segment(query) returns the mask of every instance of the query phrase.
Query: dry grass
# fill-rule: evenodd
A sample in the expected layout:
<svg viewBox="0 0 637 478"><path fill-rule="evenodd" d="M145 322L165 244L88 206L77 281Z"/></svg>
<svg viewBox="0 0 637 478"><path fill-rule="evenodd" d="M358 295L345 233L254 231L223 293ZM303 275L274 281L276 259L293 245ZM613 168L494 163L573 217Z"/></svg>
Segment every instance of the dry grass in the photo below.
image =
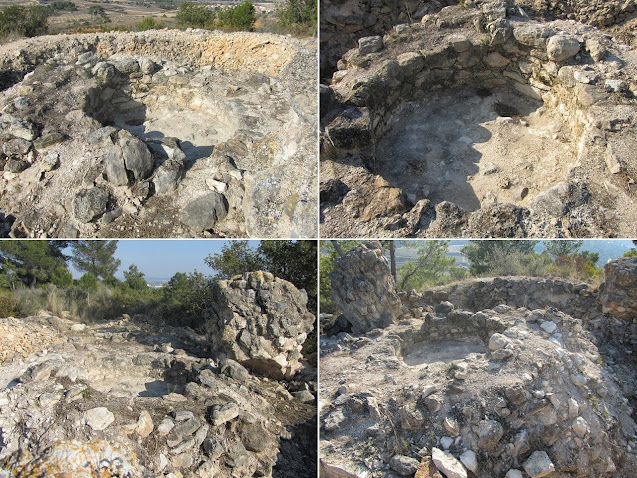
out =
<svg viewBox="0 0 637 478"><path fill-rule="evenodd" d="M73 33L84 29L99 31L102 25L110 28L121 27L132 29L142 20L146 17L154 17L157 22L162 22L165 27L172 28L176 25L175 18L176 10L165 10L155 7L147 7L120 0L113 0L107 3L96 1L72 0L77 7L78 11L62 11L48 19L50 33L57 33L66 32ZM102 6L110 22L104 24L103 19L89 13L89 7ZM0 0L0 8L17 4L29 5L35 3L31 1L22 1Z"/></svg>

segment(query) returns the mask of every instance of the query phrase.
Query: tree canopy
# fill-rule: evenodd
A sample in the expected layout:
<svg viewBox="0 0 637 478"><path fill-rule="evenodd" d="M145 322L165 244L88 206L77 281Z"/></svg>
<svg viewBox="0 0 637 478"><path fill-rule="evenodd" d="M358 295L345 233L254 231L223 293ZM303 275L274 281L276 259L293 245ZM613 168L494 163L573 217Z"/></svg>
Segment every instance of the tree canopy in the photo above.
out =
<svg viewBox="0 0 637 478"><path fill-rule="evenodd" d="M545 249L547 253L551 258L556 259L562 256L572 256L578 253L580 248L583 244L583 240L556 240L552 241L545 241Z"/></svg>
<svg viewBox="0 0 637 478"><path fill-rule="evenodd" d="M204 260L205 263L216 271L215 276L222 279L226 279L239 274L246 272L261 270L265 269L265 258L249 245L248 241L231 241L228 245L224 245L220 253L208 255Z"/></svg>
<svg viewBox="0 0 637 478"><path fill-rule="evenodd" d="M447 257L448 247L448 241L421 241L417 242L405 241L402 246L409 248L416 249L417 253L417 260L407 262L399 268L399 281L397 284L398 289L404 290L409 289L421 289L426 286L437 285L454 280L458 280L464 278L468 275L466 269L456 266L456 260L452 257Z"/></svg>
<svg viewBox="0 0 637 478"><path fill-rule="evenodd" d="M139 270L135 264L131 264L128 270L124 271L125 283L130 289L135 290L145 290L148 286L145 279L145 274Z"/></svg>
<svg viewBox="0 0 637 478"><path fill-rule="evenodd" d="M117 248L117 240L101 241L103 240L93 240L89 241L73 241L70 243L73 253L71 260L76 269L81 272L88 272L96 276L105 280L113 277L118 268L121 263L120 259L115 258L114 254Z"/></svg>
<svg viewBox="0 0 637 478"><path fill-rule="evenodd" d="M318 4L317 0L286 0L285 2L278 12L279 20L284 25L289 26L295 24L300 24L304 25L315 26L317 22L318 16L317 8Z"/></svg>
<svg viewBox="0 0 637 478"><path fill-rule="evenodd" d="M316 307L317 283L317 256L316 241L295 241L271 240L261 242L257 248L252 248L247 241L233 241L228 245L224 245L220 253L211 254L204 259L205 263L216 271L216 278L225 279L246 272L261 270L269 271L277 277L287 280L299 288L305 289L308 294L309 300L308 307Z"/></svg>
<svg viewBox="0 0 637 478"><path fill-rule="evenodd" d="M54 269L66 267L66 258L61 251L67 246L67 241L28 240L30 241L0 241L0 261L5 282L14 288L16 280L33 287L39 283L50 282Z"/></svg>

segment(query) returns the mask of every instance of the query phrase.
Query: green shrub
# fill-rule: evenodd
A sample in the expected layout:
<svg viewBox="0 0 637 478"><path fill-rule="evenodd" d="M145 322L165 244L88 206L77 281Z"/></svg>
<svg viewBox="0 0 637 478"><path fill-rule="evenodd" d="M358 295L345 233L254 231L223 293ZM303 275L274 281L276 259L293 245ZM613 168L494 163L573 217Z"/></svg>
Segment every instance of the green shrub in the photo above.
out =
<svg viewBox="0 0 637 478"><path fill-rule="evenodd" d="M160 21L159 23L151 16L145 18L140 22L136 26L137 31L144 31L163 28L163 25Z"/></svg>
<svg viewBox="0 0 637 478"><path fill-rule="evenodd" d="M55 0L50 4L50 8L55 11L77 11L77 7L74 2L69 1L59 0Z"/></svg>
<svg viewBox="0 0 637 478"><path fill-rule="evenodd" d="M64 288L73 285L73 278L71 273L66 266L60 266L55 268L51 275L51 283L57 287Z"/></svg>
<svg viewBox="0 0 637 478"><path fill-rule="evenodd" d="M215 23L216 16L214 11L206 8L206 7L195 2L183 2L179 7L176 17L177 25L183 28L187 27L196 28L213 28Z"/></svg>
<svg viewBox="0 0 637 478"><path fill-rule="evenodd" d="M46 34L48 30L48 25L47 23L50 9L46 7L38 5L32 5L28 7L20 5L12 5L4 8L0 12L0 36L5 36L15 34L30 37Z"/></svg>
<svg viewBox="0 0 637 478"><path fill-rule="evenodd" d="M179 326L188 326L194 329L199 329L202 324L205 310L209 308L215 297L213 280L196 271L192 273L176 273L162 290L162 301L156 312L163 320L172 325Z"/></svg>
<svg viewBox="0 0 637 478"><path fill-rule="evenodd" d="M531 253L526 253L518 251L512 251L506 254L491 258L492 265L488 274L494 276L532 276L537 277L546 276L548 272L547 268L550 263L550 259L542 255Z"/></svg>
<svg viewBox="0 0 637 478"><path fill-rule="evenodd" d="M38 313L39 310L46 308L46 299L47 293L45 289L20 287L13 292L16 303L16 315L20 317L25 317L32 316Z"/></svg>
<svg viewBox="0 0 637 478"><path fill-rule="evenodd" d="M236 30L252 31L256 18L255 8L251 2L244 2L242 4L222 10L225 15L219 14L221 26L229 27Z"/></svg>
<svg viewBox="0 0 637 478"><path fill-rule="evenodd" d="M584 256L579 255L575 256L562 256L556 259L556 261L547 268L548 272L564 278L581 281L586 281L592 279L597 280L603 277L604 269L596 267L596 263Z"/></svg>
<svg viewBox="0 0 637 478"><path fill-rule="evenodd" d="M195 2L185 2L180 5L179 10L176 16L177 25L183 28L187 27L212 29L217 27L229 30L252 30L256 19L256 13L252 2L245 2L239 5L213 10Z"/></svg>
<svg viewBox="0 0 637 478"><path fill-rule="evenodd" d="M277 15L278 13L279 22L284 26L289 27L297 25L301 25L315 27L317 22L317 0L286 0L284 6L278 10Z"/></svg>
<svg viewBox="0 0 637 478"><path fill-rule="evenodd" d="M78 281L78 285L81 289L89 292L93 292L97 290L98 286L98 279L94 274L90 273L85 273Z"/></svg>

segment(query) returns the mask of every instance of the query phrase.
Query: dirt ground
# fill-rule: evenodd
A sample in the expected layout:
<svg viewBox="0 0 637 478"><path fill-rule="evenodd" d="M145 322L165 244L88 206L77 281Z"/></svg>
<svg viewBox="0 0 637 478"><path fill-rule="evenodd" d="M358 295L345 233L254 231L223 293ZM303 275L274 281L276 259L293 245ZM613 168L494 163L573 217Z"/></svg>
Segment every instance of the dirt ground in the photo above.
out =
<svg viewBox="0 0 637 478"><path fill-rule="evenodd" d="M508 90L487 92L488 96L482 97L473 90L438 93L428 100L404 105L380 142L376 163L378 173L394 186L403 189L414 203L426 197L435 204L447 200L455 203L467 211L474 211L489 203L504 202L527 206L536 195L567 178L570 168L576 161L575 148L570 141L570 132L555 112L541 108L541 104Z"/></svg>

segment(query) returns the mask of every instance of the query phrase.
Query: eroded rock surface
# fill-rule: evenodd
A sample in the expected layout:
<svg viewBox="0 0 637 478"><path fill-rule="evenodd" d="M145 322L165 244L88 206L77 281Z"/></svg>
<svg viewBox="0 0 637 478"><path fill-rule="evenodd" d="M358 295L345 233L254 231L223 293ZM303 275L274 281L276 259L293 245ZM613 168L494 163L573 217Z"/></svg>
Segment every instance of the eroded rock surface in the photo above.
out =
<svg viewBox="0 0 637 478"><path fill-rule="evenodd" d="M315 453L307 451L315 448L315 369L306 362L296 368L297 373L286 381L277 381L254 374L221 354L211 353L208 339L188 328L168 327L141 316L85 325L43 313L26 319L0 319L0 436L0 476L15 477L42 476L113 477L180 476L218 477L279 476L298 476L299 469L316 471Z"/></svg>
<svg viewBox="0 0 637 478"><path fill-rule="evenodd" d="M0 48L0 70L14 72L18 80L2 85L0 125L1 163L5 170L0 182L5 193L0 199L0 209L11 219L12 237L315 237L316 183L316 47L313 41L263 34L241 33L227 34L194 30L39 37L6 44ZM210 206L210 194L223 196ZM201 207L213 208L212 214Z"/></svg>
<svg viewBox="0 0 637 478"><path fill-rule="evenodd" d="M600 298L602 303L603 311L617 317L628 319L637 319L637 258L624 258L626 259L609 262L605 267L605 282L601 291Z"/></svg>

